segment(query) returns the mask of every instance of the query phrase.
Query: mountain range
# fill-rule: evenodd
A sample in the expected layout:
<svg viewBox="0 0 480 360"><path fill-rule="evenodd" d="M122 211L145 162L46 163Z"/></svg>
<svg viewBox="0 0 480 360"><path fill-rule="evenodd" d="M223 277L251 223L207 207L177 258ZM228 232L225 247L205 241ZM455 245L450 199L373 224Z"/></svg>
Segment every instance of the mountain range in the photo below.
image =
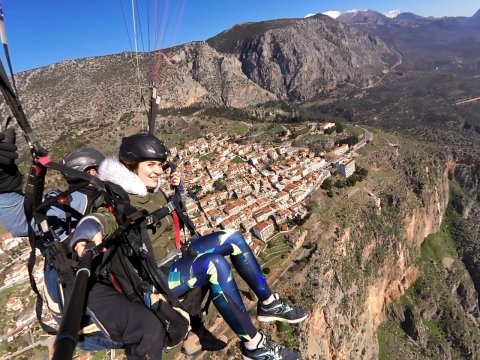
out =
<svg viewBox="0 0 480 360"><path fill-rule="evenodd" d="M386 75L394 65L401 61L403 71L448 71L456 74L475 75L480 71L480 16L478 12L470 18L424 18L405 13L393 18L369 10L343 14L336 20L320 14L303 19L283 19L237 25L205 41L186 44L152 54L143 54L141 61L144 77L141 83L148 83L147 73L152 73L150 66L152 57L157 58L156 80L161 89L163 107L181 107L199 105L246 107L274 100L301 102L335 93L364 88L376 83ZM50 118L68 123L87 120L114 122L139 101L139 90L136 85L133 54L124 54L67 61L18 74L18 81L25 108L33 122L45 121L45 113Z"/></svg>
<svg viewBox="0 0 480 360"><path fill-rule="evenodd" d="M360 88L378 81L397 60L398 55L379 38L323 15L305 19L285 19L237 25L206 41L190 43L159 52L141 55L140 62L143 78L140 82L146 84L152 80L146 75L156 73L156 81L161 91L162 107L213 106L245 107L277 100L303 101L334 90L342 86ZM104 124L113 124L133 108L138 108L140 101L138 81L135 77L134 56L131 52L115 55L66 61L19 74L17 81L26 112L34 125L41 122L58 124L57 132L48 137L52 141L63 131L81 126L84 130ZM158 68L151 70L151 63L156 63Z"/></svg>

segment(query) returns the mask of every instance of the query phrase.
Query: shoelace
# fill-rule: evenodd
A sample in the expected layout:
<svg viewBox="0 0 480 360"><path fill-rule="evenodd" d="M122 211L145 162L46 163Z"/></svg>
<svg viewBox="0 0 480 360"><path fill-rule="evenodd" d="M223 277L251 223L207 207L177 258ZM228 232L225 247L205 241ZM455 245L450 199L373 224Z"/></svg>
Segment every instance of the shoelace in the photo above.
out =
<svg viewBox="0 0 480 360"><path fill-rule="evenodd" d="M273 341L271 338L263 334L261 335L264 336L264 343L262 347L266 349L271 351L276 357L281 355L282 346ZM280 359L280 357L277 358Z"/></svg>
<svg viewBox="0 0 480 360"><path fill-rule="evenodd" d="M283 306L286 311L287 312L293 309L292 308L289 304L288 304L283 301L284 300L279 299L281 302Z"/></svg>
<svg viewBox="0 0 480 360"><path fill-rule="evenodd" d="M276 299L277 304L274 305L274 303L273 303L269 305L263 305L265 309L267 309L273 305L274 308L275 307L279 306L278 307L282 308L282 312L287 312L293 309L292 308L292 307L286 303L280 298Z"/></svg>

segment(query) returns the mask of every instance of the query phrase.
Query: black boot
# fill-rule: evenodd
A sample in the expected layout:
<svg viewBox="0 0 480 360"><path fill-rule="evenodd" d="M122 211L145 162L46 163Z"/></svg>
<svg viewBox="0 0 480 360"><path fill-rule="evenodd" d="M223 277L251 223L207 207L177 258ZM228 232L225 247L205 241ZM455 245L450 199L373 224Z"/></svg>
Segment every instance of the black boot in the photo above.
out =
<svg viewBox="0 0 480 360"><path fill-rule="evenodd" d="M225 348L227 344L223 341L214 336L205 326L201 320L199 316L192 316L191 319L192 332L198 336L201 347L202 345L202 350L211 351L217 351Z"/></svg>

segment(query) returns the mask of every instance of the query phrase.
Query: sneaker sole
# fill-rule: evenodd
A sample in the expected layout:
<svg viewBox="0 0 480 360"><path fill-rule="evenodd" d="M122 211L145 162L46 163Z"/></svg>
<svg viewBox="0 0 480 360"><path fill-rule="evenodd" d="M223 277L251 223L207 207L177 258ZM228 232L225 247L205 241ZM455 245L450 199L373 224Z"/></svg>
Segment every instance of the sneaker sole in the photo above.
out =
<svg viewBox="0 0 480 360"><path fill-rule="evenodd" d="M242 355L242 359L245 360L252 360L255 358L248 357L244 355ZM303 358L299 357L300 358L296 358L300 360Z"/></svg>
<svg viewBox="0 0 480 360"><path fill-rule="evenodd" d="M291 320L280 317L270 316L260 316L262 315L257 316L258 321L262 322L266 322L279 321L281 322L293 324L302 322L303 321L308 317L308 314L304 316L304 317L296 319Z"/></svg>
<svg viewBox="0 0 480 360"><path fill-rule="evenodd" d="M245 360L255 360L255 358L249 357L246 356L242 354L242 359Z"/></svg>
<svg viewBox="0 0 480 360"><path fill-rule="evenodd" d="M186 356L193 356L199 354L203 349L201 348L197 350L192 352L193 351L187 351L186 349L182 348L180 352Z"/></svg>

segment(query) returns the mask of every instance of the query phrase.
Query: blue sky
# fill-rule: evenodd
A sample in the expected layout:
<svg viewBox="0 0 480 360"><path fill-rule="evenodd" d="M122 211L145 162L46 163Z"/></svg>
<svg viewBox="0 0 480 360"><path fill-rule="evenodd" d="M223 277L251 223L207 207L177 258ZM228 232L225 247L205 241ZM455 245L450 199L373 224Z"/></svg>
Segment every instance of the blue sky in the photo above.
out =
<svg viewBox="0 0 480 360"><path fill-rule="evenodd" d="M3 4L8 41L14 69L17 72L46 65L63 60L116 53L133 49L131 0L0 0ZM399 9L425 16L472 16L480 7L478 0L408 0L378 1L362 0L358 1L344 0L335 1L311 0L137 0L142 20L143 47L139 34L139 50L148 50L147 31L147 24L150 24L150 49L161 48L196 40L204 40L240 22L246 22L282 18L302 17L307 14L323 12L331 10L345 11L353 9L373 9L383 13L392 10ZM159 39L155 47L153 43L155 10L154 5L157 1L160 12L157 29ZM147 21L147 3L151 8ZM125 27L127 23L131 46ZM162 14L167 14L165 21Z"/></svg>

